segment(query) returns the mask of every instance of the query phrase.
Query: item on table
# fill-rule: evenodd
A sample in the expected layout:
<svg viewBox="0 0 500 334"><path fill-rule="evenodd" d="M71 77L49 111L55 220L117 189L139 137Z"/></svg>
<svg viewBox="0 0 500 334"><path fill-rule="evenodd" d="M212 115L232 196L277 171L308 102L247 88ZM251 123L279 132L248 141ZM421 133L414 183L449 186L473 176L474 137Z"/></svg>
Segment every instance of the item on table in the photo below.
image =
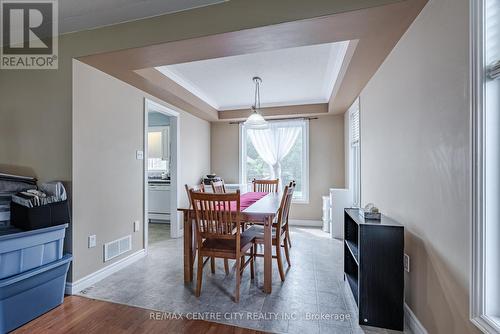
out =
<svg viewBox="0 0 500 334"><path fill-rule="evenodd" d="M204 185L211 185L212 182L223 181L223 179L215 174L207 174L206 177L203 178L202 181Z"/></svg>
<svg viewBox="0 0 500 334"><path fill-rule="evenodd" d="M368 203L363 210L361 210L365 219L376 220L380 220L381 218L381 214L378 208L372 203Z"/></svg>

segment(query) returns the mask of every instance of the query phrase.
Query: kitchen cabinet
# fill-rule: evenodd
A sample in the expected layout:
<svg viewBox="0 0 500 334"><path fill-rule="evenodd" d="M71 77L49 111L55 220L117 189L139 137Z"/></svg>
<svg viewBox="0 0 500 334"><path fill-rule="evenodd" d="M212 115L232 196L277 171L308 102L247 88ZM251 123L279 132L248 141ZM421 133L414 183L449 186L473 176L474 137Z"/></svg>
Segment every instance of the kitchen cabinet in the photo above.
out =
<svg viewBox="0 0 500 334"><path fill-rule="evenodd" d="M170 172L170 130L169 126L151 126L148 130L148 176L149 180L148 189L148 218L151 220L158 220L162 222L168 222L170 218L171 207L170 203L171 199L171 190L169 181L163 177Z"/></svg>
<svg viewBox="0 0 500 334"><path fill-rule="evenodd" d="M160 183L154 183L150 182L148 186L148 218L155 220L170 220L171 204L171 188L170 184Z"/></svg>

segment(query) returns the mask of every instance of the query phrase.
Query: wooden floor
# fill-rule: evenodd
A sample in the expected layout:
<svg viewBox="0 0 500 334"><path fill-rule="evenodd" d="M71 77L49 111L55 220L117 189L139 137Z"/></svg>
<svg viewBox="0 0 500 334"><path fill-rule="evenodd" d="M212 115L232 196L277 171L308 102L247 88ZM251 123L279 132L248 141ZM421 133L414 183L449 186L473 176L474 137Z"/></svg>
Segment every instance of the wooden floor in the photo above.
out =
<svg viewBox="0 0 500 334"><path fill-rule="evenodd" d="M34 320L13 332L17 334L24 333L102 333L110 334L115 333L169 333L226 334L256 334L261 332L206 321L196 320L154 320L150 318L152 311L144 309L76 296L67 296L62 305Z"/></svg>

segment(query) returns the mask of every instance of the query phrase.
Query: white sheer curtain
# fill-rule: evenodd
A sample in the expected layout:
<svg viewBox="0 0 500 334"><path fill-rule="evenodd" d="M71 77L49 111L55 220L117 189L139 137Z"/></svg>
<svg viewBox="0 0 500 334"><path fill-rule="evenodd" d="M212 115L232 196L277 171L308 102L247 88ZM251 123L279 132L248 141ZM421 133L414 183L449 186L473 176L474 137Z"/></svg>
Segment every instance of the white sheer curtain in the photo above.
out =
<svg viewBox="0 0 500 334"><path fill-rule="evenodd" d="M281 182L281 161L287 156L294 145L301 131L301 125L293 121L287 121L283 122L270 122L269 127L265 129L248 129L247 132L250 139L255 149L261 158L269 165L271 172L273 178L279 178Z"/></svg>

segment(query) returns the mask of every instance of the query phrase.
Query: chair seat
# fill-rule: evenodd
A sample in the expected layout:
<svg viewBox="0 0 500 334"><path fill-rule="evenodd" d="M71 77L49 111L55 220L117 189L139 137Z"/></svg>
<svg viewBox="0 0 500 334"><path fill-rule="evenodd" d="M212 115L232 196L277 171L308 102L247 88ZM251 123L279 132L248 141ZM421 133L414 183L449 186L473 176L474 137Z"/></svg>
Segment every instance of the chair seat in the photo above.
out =
<svg viewBox="0 0 500 334"><path fill-rule="evenodd" d="M262 222L252 222L251 221L250 226L257 226L262 227L262 231L263 229L264 223ZM278 219L277 216L273 219L273 223L272 224L273 228L276 228L278 224L277 223Z"/></svg>
<svg viewBox="0 0 500 334"><path fill-rule="evenodd" d="M210 251L225 252L234 253L236 249L236 239L215 239L207 238L204 242L203 240L202 249L204 251ZM242 252L243 252L250 248L252 244L253 240L256 236L254 232L246 231L241 233L240 238L240 247Z"/></svg>
<svg viewBox="0 0 500 334"><path fill-rule="evenodd" d="M257 239L263 239L264 237L264 226L262 225L253 225L245 231L246 233L251 234ZM276 227L273 226L272 229L272 238L275 239L276 237ZM282 230L281 234L283 234L285 232L285 228L283 227L282 226Z"/></svg>

